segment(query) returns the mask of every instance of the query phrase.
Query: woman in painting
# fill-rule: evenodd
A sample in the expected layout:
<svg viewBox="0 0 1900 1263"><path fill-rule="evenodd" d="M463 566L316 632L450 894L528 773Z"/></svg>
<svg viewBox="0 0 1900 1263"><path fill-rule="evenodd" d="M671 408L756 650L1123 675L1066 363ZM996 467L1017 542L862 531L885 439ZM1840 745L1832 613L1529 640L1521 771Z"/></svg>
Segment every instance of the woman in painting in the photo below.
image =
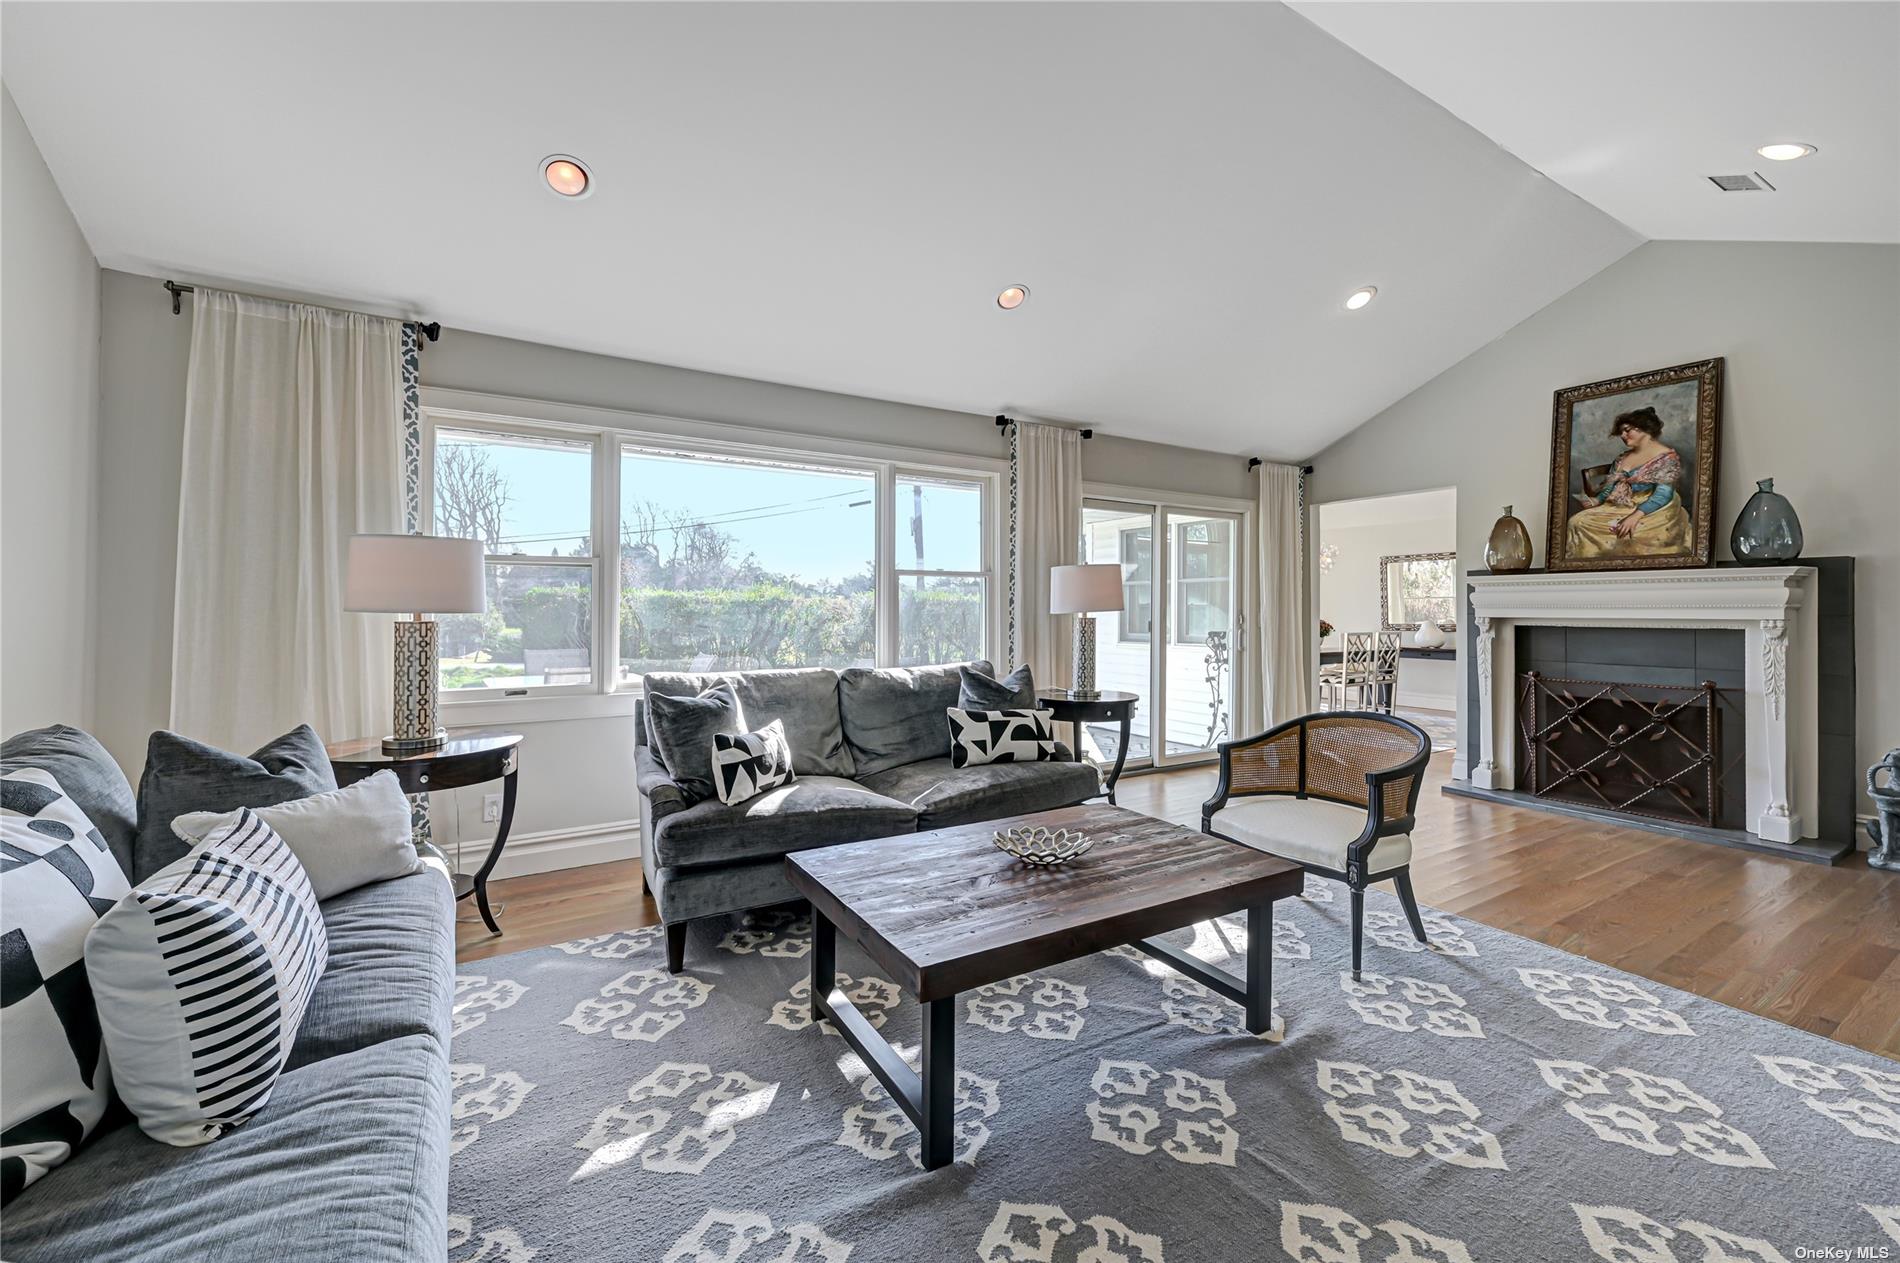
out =
<svg viewBox="0 0 1900 1263"><path fill-rule="evenodd" d="M1612 465L1599 492L1574 497L1582 507L1568 519L1568 555L1576 559L1621 556L1671 556L1691 553L1692 523L1677 488L1683 476L1683 463L1678 451L1660 442L1662 423L1653 406L1618 414L1611 426L1611 435L1623 443L1625 449Z"/></svg>

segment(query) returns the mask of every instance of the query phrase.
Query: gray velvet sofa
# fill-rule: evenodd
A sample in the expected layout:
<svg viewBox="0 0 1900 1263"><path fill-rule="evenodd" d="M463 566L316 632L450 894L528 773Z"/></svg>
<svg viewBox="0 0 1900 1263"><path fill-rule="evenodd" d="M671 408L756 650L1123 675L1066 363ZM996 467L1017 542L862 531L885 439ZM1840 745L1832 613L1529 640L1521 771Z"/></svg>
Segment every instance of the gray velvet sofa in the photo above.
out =
<svg viewBox="0 0 1900 1263"><path fill-rule="evenodd" d="M0 1254L10 1263L128 1263L158 1259L218 1263L290 1258L318 1263L406 1263L446 1259L450 1088L448 1065L454 980L454 906L449 882L431 870L350 890L321 904L331 951L283 1074L266 1106L246 1124L205 1145L181 1149L151 1140L117 1104L73 1157L24 1189L0 1216ZM136 826L132 788L101 746L77 728L55 727L17 735L0 748L0 764L48 769L93 822L125 865Z"/></svg>
<svg viewBox="0 0 1900 1263"><path fill-rule="evenodd" d="M993 676L991 664L980 662L911 668L770 670L719 674L648 673L646 692L689 697L722 680L734 686L749 729L782 720L798 780L735 806L692 797L668 774L657 755L644 700L637 708L635 770L641 805L641 868L666 926L669 969L682 969L688 921L796 900L782 857L797 850L923 831L1071 805L1100 794L1098 772L1060 746L1057 761L952 768L946 710L958 705L962 665Z"/></svg>

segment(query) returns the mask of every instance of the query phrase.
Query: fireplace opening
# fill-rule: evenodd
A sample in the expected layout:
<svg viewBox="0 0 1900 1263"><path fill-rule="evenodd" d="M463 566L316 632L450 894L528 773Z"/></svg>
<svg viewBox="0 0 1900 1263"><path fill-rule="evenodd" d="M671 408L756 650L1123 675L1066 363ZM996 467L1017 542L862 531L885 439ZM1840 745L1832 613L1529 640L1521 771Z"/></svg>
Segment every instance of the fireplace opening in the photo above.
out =
<svg viewBox="0 0 1900 1263"><path fill-rule="evenodd" d="M1696 685L1651 684L1552 676L1532 669L1517 676L1517 790L1543 798L1673 822L1726 830L1744 827L1745 799L1742 771L1746 756L1742 691L1706 681Z"/></svg>

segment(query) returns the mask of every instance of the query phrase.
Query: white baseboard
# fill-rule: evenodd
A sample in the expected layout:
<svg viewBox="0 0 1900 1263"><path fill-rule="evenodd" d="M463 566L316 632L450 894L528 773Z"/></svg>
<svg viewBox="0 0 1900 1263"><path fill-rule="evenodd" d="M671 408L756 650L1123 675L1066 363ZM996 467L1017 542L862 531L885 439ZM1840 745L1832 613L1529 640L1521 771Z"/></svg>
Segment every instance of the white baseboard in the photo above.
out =
<svg viewBox="0 0 1900 1263"><path fill-rule="evenodd" d="M512 834L491 878L498 879L636 858L639 854L640 824L636 818L573 829ZM464 840L461 849L461 871L473 872L487 851L491 838Z"/></svg>
<svg viewBox="0 0 1900 1263"><path fill-rule="evenodd" d="M1402 690L1397 700L1399 709L1420 709L1455 714L1456 701L1454 696L1417 692L1410 690Z"/></svg>

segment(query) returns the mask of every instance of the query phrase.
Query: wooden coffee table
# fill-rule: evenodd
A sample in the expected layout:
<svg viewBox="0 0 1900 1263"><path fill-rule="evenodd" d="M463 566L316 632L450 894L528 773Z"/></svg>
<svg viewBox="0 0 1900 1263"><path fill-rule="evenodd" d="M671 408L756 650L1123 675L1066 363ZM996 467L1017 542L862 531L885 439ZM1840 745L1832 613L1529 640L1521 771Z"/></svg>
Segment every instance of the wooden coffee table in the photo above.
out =
<svg viewBox="0 0 1900 1263"><path fill-rule="evenodd" d="M1124 944L1138 948L1244 1007L1246 1030L1262 1034L1271 1022L1271 904L1302 892L1303 874L1299 866L1234 843L1111 805L1086 805L1026 816L798 852L787 857L789 879L813 906L811 1011L814 1021L828 1017L922 1133L922 1166L933 1170L953 1160L956 1000L959 993ZM840 930L923 1007L921 1074L913 1071L836 984L836 935ZM1248 914L1247 972L1243 981L1152 937L1242 909ZM1025 823L1081 830L1096 840L1088 854L1051 870L1026 866L998 849L991 840L997 830Z"/></svg>

